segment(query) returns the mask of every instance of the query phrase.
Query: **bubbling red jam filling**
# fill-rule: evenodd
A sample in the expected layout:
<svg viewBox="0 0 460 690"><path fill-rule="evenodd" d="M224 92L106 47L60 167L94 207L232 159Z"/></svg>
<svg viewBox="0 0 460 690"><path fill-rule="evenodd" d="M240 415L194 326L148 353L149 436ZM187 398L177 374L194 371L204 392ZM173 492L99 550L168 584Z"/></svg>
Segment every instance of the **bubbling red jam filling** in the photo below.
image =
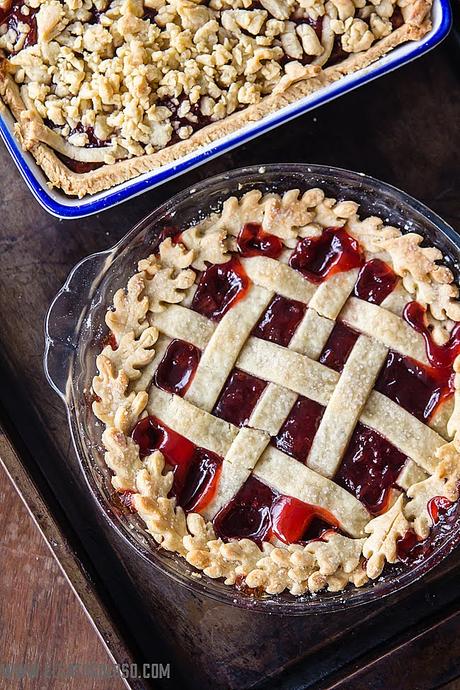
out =
<svg viewBox="0 0 460 690"><path fill-rule="evenodd" d="M401 10L398 6L394 6L394 10L392 16L391 15L390 20L392 27L392 29L395 30L401 27L404 23L404 19Z"/></svg>
<svg viewBox="0 0 460 690"><path fill-rule="evenodd" d="M329 512L319 507L305 503L297 499L280 494L253 476L251 476L229 503L215 517L213 523L217 535L225 541L237 538L248 538L259 544L275 536L285 543L293 543L306 540L314 537L309 535L305 537L313 520L318 519L317 527L321 530L316 536L323 533L325 522L327 527L338 527L338 522Z"/></svg>
<svg viewBox="0 0 460 690"><path fill-rule="evenodd" d="M177 476L177 482L175 477L175 483L174 492L178 500L179 505L187 512L198 512L204 510L215 495L222 465L222 459L218 456L210 451L202 448L196 448L186 471Z"/></svg>
<svg viewBox="0 0 460 690"><path fill-rule="evenodd" d="M325 66L332 66L341 62L348 58L351 55L343 49L342 44L341 36L336 34L334 37L334 41L332 50L330 55L327 61Z"/></svg>
<svg viewBox="0 0 460 690"><path fill-rule="evenodd" d="M441 345L436 344L433 339L430 330L425 321L425 308L417 302L413 301L406 305L403 316L406 322L415 330L423 336L425 344L428 360L432 366L440 369L444 368L451 367L455 359L460 353L460 323L456 323L452 331L449 339L445 344Z"/></svg>
<svg viewBox="0 0 460 690"><path fill-rule="evenodd" d="M97 169L103 166L105 163L87 162L77 161L68 157L61 153L55 152L58 158L72 171L79 174L83 174Z"/></svg>
<svg viewBox="0 0 460 690"><path fill-rule="evenodd" d="M321 283L336 274L362 266L364 259L363 253L358 242L353 238L342 228L326 228L319 237L308 237L300 240L289 261L289 265L300 272L310 281L317 284Z"/></svg>
<svg viewBox="0 0 460 690"><path fill-rule="evenodd" d="M242 257L252 257L262 255L270 258L277 259L283 250L283 243L279 238L271 234L265 232L260 224L256 223L246 223L241 230L237 238L237 247L239 252Z"/></svg>
<svg viewBox="0 0 460 690"><path fill-rule="evenodd" d="M23 0L13 0L10 5L7 3L4 9L0 9L0 26L6 26L8 30L12 29L19 36L20 32L18 26L21 22L29 27L29 31L26 35L24 42L21 49L34 45L37 41L37 28L36 15L38 8L27 7L29 13L24 15L23 10L26 6Z"/></svg>
<svg viewBox="0 0 460 690"><path fill-rule="evenodd" d="M94 128L85 126L81 123L78 123L76 127L70 131L69 136L76 134L87 134L88 142L84 148L102 148L108 145L109 142L97 138L94 132Z"/></svg>
<svg viewBox="0 0 460 690"><path fill-rule="evenodd" d="M431 499L428 503L427 508L433 523L429 536L425 539L420 539L413 530L409 530L406 534L397 541L397 553L399 561L407 565L415 566L419 564L432 554L435 550L449 535L453 528L458 522L460 515L460 502L452 503L444 497L438 496Z"/></svg>
<svg viewBox="0 0 460 690"><path fill-rule="evenodd" d="M190 343L175 339L171 341L154 375L154 384L158 387L168 392L174 393L178 395L184 395L191 383L197 368L201 355L200 350Z"/></svg>
<svg viewBox="0 0 460 690"><path fill-rule="evenodd" d="M209 504L215 494L221 470L222 458L208 450L198 447L186 438L166 426L152 415L141 420L136 424L132 433L132 438L139 446L140 457L144 457L157 450L162 452L166 461L172 468L174 480L170 495L176 498L180 506L187 512L202 510Z"/></svg>
<svg viewBox="0 0 460 690"><path fill-rule="evenodd" d="M380 305L384 300L395 288L398 278L389 265L378 259L374 259L366 262L360 271L354 290L354 296L374 304Z"/></svg>
<svg viewBox="0 0 460 690"><path fill-rule="evenodd" d="M165 239L170 238L173 244L177 244L180 240L181 235L182 231L179 227L175 226L165 226L162 230L159 236L158 241L158 245L162 243Z"/></svg>
<svg viewBox="0 0 460 690"><path fill-rule="evenodd" d="M55 152L58 158L71 170L76 173L83 174L97 169L103 166L104 162L90 162L78 161L70 158L59 152ZM108 145L109 141L100 140L95 136L93 127L86 127L80 122L69 134L82 133L86 134L88 138L88 142L84 148L102 148ZM47 125L53 129L54 125L52 122L47 121Z"/></svg>
<svg viewBox="0 0 460 690"><path fill-rule="evenodd" d="M252 412L258 400L266 387L266 382L242 371L235 369L231 373L213 410L214 415L239 427L243 426L248 422Z"/></svg>
<svg viewBox="0 0 460 690"><path fill-rule="evenodd" d="M325 408L315 401L303 397L299 397L277 435L272 438L272 443L276 448L301 462L305 462L321 420Z"/></svg>
<svg viewBox="0 0 460 690"><path fill-rule="evenodd" d="M319 362L330 368L338 372L342 371L347 360L359 336L357 332L339 321L335 325L319 358Z"/></svg>
<svg viewBox="0 0 460 690"><path fill-rule="evenodd" d="M455 325L448 341L443 345L439 345L434 342L429 328L425 320L425 310L423 306L414 301L406 305L403 315L406 322L424 338L427 356L431 366L425 365L417 361L394 352L390 352L376 383L375 388L425 423L429 421L441 403L448 399L454 393L454 373L452 367L454 360L460 353L460 323Z"/></svg>
<svg viewBox="0 0 460 690"><path fill-rule="evenodd" d="M274 342L285 347L288 345L293 335L304 315L306 310L306 306L300 302L288 299L277 294L272 301L253 330L252 335L268 341Z"/></svg>
<svg viewBox="0 0 460 690"><path fill-rule="evenodd" d="M227 312L233 306L240 300L244 298L249 288L250 281L238 259L234 257L224 264L216 264L211 266L202 273L199 283L192 302L192 309L213 320L220 320Z"/></svg>
<svg viewBox="0 0 460 690"><path fill-rule="evenodd" d="M371 514L376 515L384 511L387 507L391 488L395 486L397 478L403 466L408 458L377 432L358 422L334 481L351 493L365 505Z"/></svg>
<svg viewBox="0 0 460 690"><path fill-rule="evenodd" d="M433 524L434 525L438 523L441 517L446 515L453 504L450 500L445 497L441 496L435 496L428 502L427 509Z"/></svg>
<svg viewBox="0 0 460 690"><path fill-rule="evenodd" d="M453 394L453 379L454 373L450 367L439 369L432 367L426 366L410 358L390 350L384 366L375 384L375 389L385 395L426 424L429 421L440 404Z"/></svg>

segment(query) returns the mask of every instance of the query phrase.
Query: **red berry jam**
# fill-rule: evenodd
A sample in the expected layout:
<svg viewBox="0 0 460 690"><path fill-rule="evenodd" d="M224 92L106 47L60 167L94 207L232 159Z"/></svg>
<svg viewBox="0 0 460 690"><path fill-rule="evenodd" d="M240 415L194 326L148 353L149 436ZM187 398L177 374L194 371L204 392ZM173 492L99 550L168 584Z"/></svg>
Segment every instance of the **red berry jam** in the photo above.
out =
<svg viewBox="0 0 460 690"><path fill-rule="evenodd" d="M390 350L385 364L382 369L375 385L375 389L388 397L426 424L433 415L439 405L453 394L453 372L451 368L438 369L424 365L412 359Z"/></svg>
<svg viewBox="0 0 460 690"><path fill-rule="evenodd" d="M398 6L394 5L394 10L390 19L393 31L401 27L404 23L404 19L401 10Z"/></svg>
<svg viewBox="0 0 460 690"><path fill-rule="evenodd" d="M436 548L448 538L454 526L458 524L460 513L460 504L458 501L452 504L444 497L435 497L428 503L427 508L433 520L433 525L429 535L426 539L422 540L418 538L414 531L410 530L401 538L397 541L397 552L399 561L414 566L422 562L433 553Z"/></svg>
<svg viewBox="0 0 460 690"><path fill-rule="evenodd" d="M23 14L22 9L26 6L23 0L13 0L9 6L7 5L4 9L0 9L0 26L6 26L8 30L12 29L18 36L20 33L18 26L21 22L29 27L29 31L26 36L22 48L26 48L33 45L37 42L37 26L36 17L37 9L27 6L28 14Z"/></svg>
<svg viewBox="0 0 460 690"><path fill-rule="evenodd" d="M174 481L170 496L175 496L179 504L187 511L203 510L209 503L215 494L221 469L222 459L210 451L196 446L190 441L160 422L152 415L139 421L134 428L132 435L133 440L139 445L141 458L157 450L162 452L168 465L170 465L174 474Z"/></svg>
<svg viewBox="0 0 460 690"><path fill-rule="evenodd" d="M159 12L155 9L144 6L142 19L147 20L148 20L152 23L154 22Z"/></svg>
<svg viewBox="0 0 460 690"><path fill-rule="evenodd" d="M289 261L289 265L300 272L311 282L319 284L326 280L335 274L357 268L363 264L364 258L362 250L358 242L353 238L342 228L326 228L319 237L308 237L300 240Z"/></svg>
<svg viewBox="0 0 460 690"><path fill-rule="evenodd" d="M306 310L306 306L298 301L291 300L281 296L275 296L253 331L254 336L276 343L285 347L288 345L293 335L304 315Z"/></svg>
<svg viewBox="0 0 460 690"><path fill-rule="evenodd" d="M243 426L247 423L256 404L267 384L263 381L251 375L235 369L231 373L213 410L213 414L239 427Z"/></svg>
<svg viewBox="0 0 460 690"><path fill-rule="evenodd" d="M359 336L357 332L347 326L343 322L337 321L334 327L319 358L319 362L332 369L338 372L342 371L347 360Z"/></svg>
<svg viewBox="0 0 460 690"><path fill-rule="evenodd" d="M202 273L199 283L192 302L192 309L213 320L220 320L235 303L244 298L248 290L250 281L238 259L234 257L224 264L216 264L211 266Z"/></svg>
<svg viewBox="0 0 460 690"><path fill-rule="evenodd" d="M335 518L326 510L302 502L297 499L280 494L253 476L251 476L229 503L218 513L213 522L217 536L225 540L246 538L251 539L260 544L274 536L286 543L293 543L304 540L305 535L310 525L315 518L325 521L328 526L336 527L338 524ZM323 533L323 522L320 526Z"/></svg>
<svg viewBox="0 0 460 690"><path fill-rule="evenodd" d="M413 301L406 305L403 316L407 323L424 337L428 360L433 367L440 368L444 368L451 367L455 359L460 353L460 323L456 323L449 339L444 345L437 345L432 338L431 332L425 321L425 308L417 302Z"/></svg>
<svg viewBox="0 0 460 690"><path fill-rule="evenodd" d="M453 505L451 501L445 497L441 496L436 496L431 499L428 503L427 508L429 514L433 525L437 524L442 516L445 516Z"/></svg>
<svg viewBox="0 0 460 690"><path fill-rule="evenodd" d="M216 492L222 466L222 459L218 456L210 451L202 448L196 448L188 466L185 472L175 475L173 489L173 493L176 497L179 505L187 512L201 512L210 503Z"/></svg>
<svg viewBox="0 0 460 690"><path fill-rule="evenodd" d="M170 238L173 244L177 244L180 240L181 235L182 231L179 227L175 226L165 226L161 231L159 235L158 243L161 244L165 239Z"/></svg>
<svg viewBox="0 0 460 690"><path fill-rule="evenodd" d="M283 243L279 238L271 234L265 232L260 224L254 223L247 223L242 228L237 238L237 248L242 257L251 257L261 255L271 258L277 259L283 250Z"/></svg>
<svg viewBox="0 0 460 690"><path fill-rule="evenodd" d="M419 540L416 534L413 530L408 530L405 535L397 540L397 552L398 560L406 564L410 564L415 565L423 560L429 553L431 549L430 548L429 540Z"/></svg>
<svg viewBox="0 0 460 690"><path fill-rule="evenodd" d="M163 454L167 463L171 465L185 465L190 461L195 449L195 445L190 441L181 435L169 428L153 416L148 416L137 422L132 433L132 438L139 446L140 452L140 456L144 457L152 453L156 450L160 450Z"/></svg>
<svg viewBox="0 0 460 690"><path fill-rule="evenodd" d="M351 55L343 49L342 45L341 36L337 34L334 37L333 47L330 55L324 66L332 66L337 64L343 61Z"/></svg>
<svg viewBox="0 0 460 690"><path fill-rule="evenodd" d="M338 527L338 522L328 511L317 506L311 505L292 497L280 495L273 504L271 512L272 528L272 534L283 542L288 544L317 538L319 535L323 535L325 530L331 527Z"/></svg>
<svg viewBox="0 0 460 690"><path fill-rule="evenodd" d="M57 157L72 171L79 174L83 174L97 169L103 166L104 163L89 162L77 161L66 156L60 153L56 153Z"/></svg>
<svg viewBox="0 0 460 690"><path fill-rule="evenodd" d="M349 491L364 504L371 514L376 515L386 510L391 487L395 486L397 478L403 466L408 458L382 436L359 422L356 427L335 478L335 482Z"/></svg>
<svg viewBox="0 0 460 690"><path fill-rule="evenodd" d="M184 395L190 385L195 373L200 359L201 353L194 345L180 340L172 340L167 349L154 375L154 384L158 387L168 392L174 393L178 395Z"/></svg>
<svg viewBox="0 0 460 690"><path fill-rule="evenodd" d="M354 290L354 296L374 304L380 305L384 300L395 288L398 278L389 265L378 259L374 259L366 262L360 271Z"/></svg>
<svg viewBox="0 0 460 690"><path fill-rule="evenodd" d="M224 540L247 538L260 543L270 538L271 524L271 507L278 494L265 484L251 475L243 486L228 504L222 508L213 520L213 524L216 535Z"/></svg>
<svg viewBox="0 0 460 690"><path fill-rule="evenodd" d="M86 134L88 142L84 148L101 148L107 146L109 142L96 137L93 127L85 126L80 122L75 128L71 130L69 136L77 133L82 134Z"/></svg>
<svg viewBox="0 0 460 690"><path fill-rule="evenodd" d="M276 436L272 438L272 444L281 451L293 457L301 462L305 462L321 420L324 410L322 406L314 401L300 396L294 405L289 415Z"/></svg>

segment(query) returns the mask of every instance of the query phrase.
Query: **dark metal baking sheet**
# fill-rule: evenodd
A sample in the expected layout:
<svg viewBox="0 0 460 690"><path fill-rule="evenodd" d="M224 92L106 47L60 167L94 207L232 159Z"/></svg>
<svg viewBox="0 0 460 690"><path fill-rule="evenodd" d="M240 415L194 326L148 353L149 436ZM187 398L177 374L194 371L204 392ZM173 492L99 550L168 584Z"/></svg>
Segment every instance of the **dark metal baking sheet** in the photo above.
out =
<svg viewBox="0 0 460 690"><path fill-rule="evenodd" d="M329 163L368 173L401 187L429 205L453 225L460 226L460 181L458 171L460 92L459 76L450 47L444 46L419 61L156 190L108 212L86 220L62 222L47 216L30 196L4 150L0 151L2 175L0 239L0 419L13 445L13 450L1 436L0 454L116 661L171 663L171 679L156 680L153 687L208 688L280 688L347 687L347 677L354 688L370 687L364 671L398 662L398 648L407 660L418 655L408 642L414 634L422 639L440 625L452 625L459 606L457 581L460 571L460 552L454 554L428 577L401 593L371 605L322 616L283 619L239 610L198 597L172 583L157 570L153 570L107 526L88 493L71 446L64 409L45 381L42 370L43 320L48 305L72 266L86 254L109 247L154 206L178 190L211 174L255 162L292 161ZM428 672L419 661L421 687L431 687ZM453 660L443 677L446 683L459 669ZM132 688L150 688L150 681L129 680Z"/></svg>

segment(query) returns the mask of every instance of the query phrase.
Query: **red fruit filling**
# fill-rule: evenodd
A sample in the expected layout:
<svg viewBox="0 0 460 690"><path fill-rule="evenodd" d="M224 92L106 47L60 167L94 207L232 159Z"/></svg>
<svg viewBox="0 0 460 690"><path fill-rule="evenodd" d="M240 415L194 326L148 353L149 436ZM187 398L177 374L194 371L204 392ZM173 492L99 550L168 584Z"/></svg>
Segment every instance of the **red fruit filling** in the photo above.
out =
<svg viewBox="0 0 460 690"><path fill-rule="evenodd" d="M224 264L216 264L211 266L202 273L199 283L192 302L192 309L213 320L220 320L232 306L245 297L249 287L249 280L241 264L237 258L234 257Z"/></svg>
<svg viewBox="0 0 460 690"><path fill-rule="evenodd" d="M326 228L319 237L308 237L300 240L289 261L289 265L300 272L310 281L318 284L338 273L350 270L361 266L365 260L360 244L342 228Z"/></svg>
<svg viewBox="0 0 460 690"><path fill-rule="evenodd" d="M262 339L276 343L285 347L288 345L293 335L304 315L306 310L306 306L300 302L288 299L281 296L275 296L265 312L253 330L253 335Z"/></svg>
<svg viewBox="0 0 460 690"><path fill-rule="evenodd" d="M242 257L251 257L260 255L275 259L279 257L283 249L283 243L279 238L271 234L265 232L260 224L256 223L246 223L241 230L237 238L237 247L239 252Z"/></svg>
<svg viewBox="0 0 460 690"><path fill-rule="evenodd" d="M154 384L158 387L166 391L180 395L184 395L190 385L197 368L201 355L200 351L192 344L179 340L172 340L167 349L154 375Z"/></svg>

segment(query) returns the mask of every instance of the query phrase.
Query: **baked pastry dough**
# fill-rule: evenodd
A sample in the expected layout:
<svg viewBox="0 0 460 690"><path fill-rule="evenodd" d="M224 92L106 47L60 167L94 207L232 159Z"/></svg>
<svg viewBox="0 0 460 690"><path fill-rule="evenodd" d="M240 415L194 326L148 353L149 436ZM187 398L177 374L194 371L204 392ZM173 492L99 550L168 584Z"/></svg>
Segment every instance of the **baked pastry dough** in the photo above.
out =
<svg viewBox="0 0 460 690"><path fill-rule="evenodd" d="M254 191L225 200L222 209L190 228L170 229L151 255L140 261L139 270L115 296L106 318L112 341L97 357L93 411L105 425L103 441L115 488L161 546L178 553L205 575L260 593L338 591L351 583L358 587L379 576L387 563L415 561L430 549L431 528L455 518L460 472L459 400L460 339L458 289L437 248L423 247L421 235L405 233L375 217L359 219L357 203L327 198L319 188L302 193L293 189L281 196Z"/></svg>

